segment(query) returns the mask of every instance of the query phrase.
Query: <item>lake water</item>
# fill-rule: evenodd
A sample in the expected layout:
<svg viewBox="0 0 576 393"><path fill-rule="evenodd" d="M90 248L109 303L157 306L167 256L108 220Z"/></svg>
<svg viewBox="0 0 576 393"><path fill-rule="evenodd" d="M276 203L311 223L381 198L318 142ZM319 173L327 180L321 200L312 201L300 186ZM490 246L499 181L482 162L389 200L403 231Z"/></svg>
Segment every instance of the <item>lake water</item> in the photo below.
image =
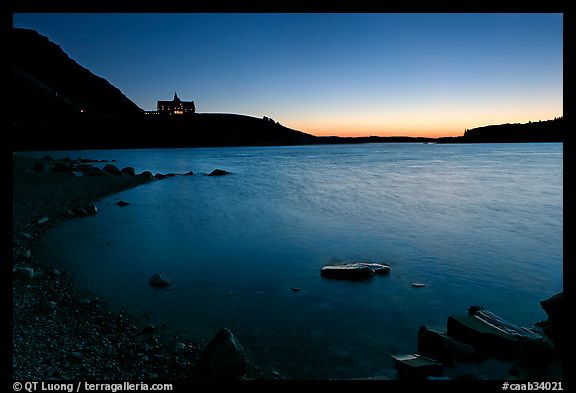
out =
<svg viewBox="0 0 576 393"><path fill-rule="evenodd" d="M154 323L171 325L177 332L208 342L218 329L226 326L237 336L254 363L293 379L353 378L394 373L391 355L417 351L417 330L423 323L443 330L450 314L465 313L470 305L481 305L512 322L526 327L546 317L538 302L562 290L563 234L563 144L543 144L475 144L471 145L391 144L131 150L48 152L54 157L116 159L117 165L163 173L195 171L195 176L181 176L153 182L99 201L97 216L71 220L52 230L44 239L44 257L72 274L76 284L136 313L151 311ZM392 273L363 282L334 281L321 278L318 270L327 263L361 260L389 263ZM157 290L147 284L154 272L164 272L175 281L171 291ZM485 371L490 377L503 378L504 366L490 365ZM234 174L223 177L202 176L218 167ZM115 205L118 197L132 204L122 208ZM423 288L412 287L413 281L426 284Z"/></svg>

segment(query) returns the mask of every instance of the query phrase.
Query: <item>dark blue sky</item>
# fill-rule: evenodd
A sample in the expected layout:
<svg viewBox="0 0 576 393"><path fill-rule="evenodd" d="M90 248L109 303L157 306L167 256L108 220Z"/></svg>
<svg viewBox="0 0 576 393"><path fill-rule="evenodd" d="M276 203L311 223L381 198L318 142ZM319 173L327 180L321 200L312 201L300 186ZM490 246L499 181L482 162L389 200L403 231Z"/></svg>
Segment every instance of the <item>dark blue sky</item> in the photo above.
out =
<svg viewBox="0 0 576 393"><path fill-rule="evenodd" d="M14 26L34 29L47 36L80 64L112 83L144 110L154 110L157 100L171 99L176 89L181 99L195 101L198 112L225 112L271 117L287 126L318 135L459 135L467 128L488 124L542 120L562 115L563 89L563 14L14 14Z"/></svg>

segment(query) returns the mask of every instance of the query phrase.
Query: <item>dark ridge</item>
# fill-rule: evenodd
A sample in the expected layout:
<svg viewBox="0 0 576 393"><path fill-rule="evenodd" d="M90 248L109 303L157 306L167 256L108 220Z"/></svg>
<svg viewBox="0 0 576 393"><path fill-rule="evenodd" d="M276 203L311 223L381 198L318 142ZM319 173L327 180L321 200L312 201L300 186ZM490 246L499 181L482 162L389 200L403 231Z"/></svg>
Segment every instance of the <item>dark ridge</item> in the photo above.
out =
<svg viewBox="0 0 576 393"><path fill-rule="evenodd" d="M495 143L518 142L564 142L567 131L567 124L563 117L559 117L552 120L525 123L523 124L518 123L510 124L490 125L466 130L463 136L438 138L437 143Z"/></svg>
<svg viewBox="0 0 576 393"><path fill-rule="evenodd" d="M27 29L13 28L10 36L13 67L13 90L15 95L11 101L14 109L13 116L24 118L29 117L30 104L35 102L29 96L41 91L43 95L52 95L52 102L58 101L61 96L75 109L83 110L87 113L95 114L120 115L136 115L144 112L117 88L104 79L94 74L74 61L58 46L45 37L33 30ZM20 90L23 77L29 82L24 90Z"/></svg>

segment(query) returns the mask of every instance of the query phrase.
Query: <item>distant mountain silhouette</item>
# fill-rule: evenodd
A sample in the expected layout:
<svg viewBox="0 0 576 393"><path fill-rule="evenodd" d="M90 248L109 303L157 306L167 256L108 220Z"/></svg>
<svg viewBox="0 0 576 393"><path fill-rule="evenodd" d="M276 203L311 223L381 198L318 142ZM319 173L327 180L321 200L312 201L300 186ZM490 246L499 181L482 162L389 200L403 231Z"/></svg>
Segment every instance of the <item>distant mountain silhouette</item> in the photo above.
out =
<svg viewBox="0 0 576 393"><path fill-rule="evenodd" d="M510 124L490 125L466 130L463 136L438 138L437 143L493 143L516 142L563 142L567 131L567 124L563 117L559 117L552 120L525 123L523 124L518 123Z"/></svg>

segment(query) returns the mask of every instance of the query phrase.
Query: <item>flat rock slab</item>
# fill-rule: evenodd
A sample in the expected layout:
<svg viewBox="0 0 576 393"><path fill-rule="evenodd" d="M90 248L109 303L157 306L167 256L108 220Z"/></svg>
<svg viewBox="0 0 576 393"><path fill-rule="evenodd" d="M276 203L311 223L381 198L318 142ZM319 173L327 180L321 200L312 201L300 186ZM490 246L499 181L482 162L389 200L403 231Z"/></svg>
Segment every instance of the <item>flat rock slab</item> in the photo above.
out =
<svg viewBox="0 0 576 393"><path fill-rule="evenodd" d="M474 316L468 315L453 315L448 318L447 325L447 334L454 339L471 345L480 353L484 355L506 360L512 360L516 358L521 342L520 338L497 328Z"/></svg>
<svg viewBox="0 0 576 393"><path fill-rule="evenodd" d="M482 307L478 306L471 306L469 309L469 314L481 320L487 324L506 333L516 337L522 340L541 340L542 336L524 327L519 327L503 319L497 315Z"/></svg>
<svg viewBox="0 0 576 393"><path fill-rule="evenodd" d="M327 265L323 267L320 272L322 277L334 279L353 280L361 280L368 279L377 274L383 275L390 273L390 267L384 264L374 263L357 262L355 263L351 263L339 265Z"/></svg>
<svg viewBox="0 0 576 393"><path fill-rule="evenodd" d="M407 355L393 355L392 357L395 361L395 365L398 375L401 379L416 380L423 380L430 376L436 376L438 377L443 375L443 367L441 363L433 359L417 354L409 354Z"/></svg>

